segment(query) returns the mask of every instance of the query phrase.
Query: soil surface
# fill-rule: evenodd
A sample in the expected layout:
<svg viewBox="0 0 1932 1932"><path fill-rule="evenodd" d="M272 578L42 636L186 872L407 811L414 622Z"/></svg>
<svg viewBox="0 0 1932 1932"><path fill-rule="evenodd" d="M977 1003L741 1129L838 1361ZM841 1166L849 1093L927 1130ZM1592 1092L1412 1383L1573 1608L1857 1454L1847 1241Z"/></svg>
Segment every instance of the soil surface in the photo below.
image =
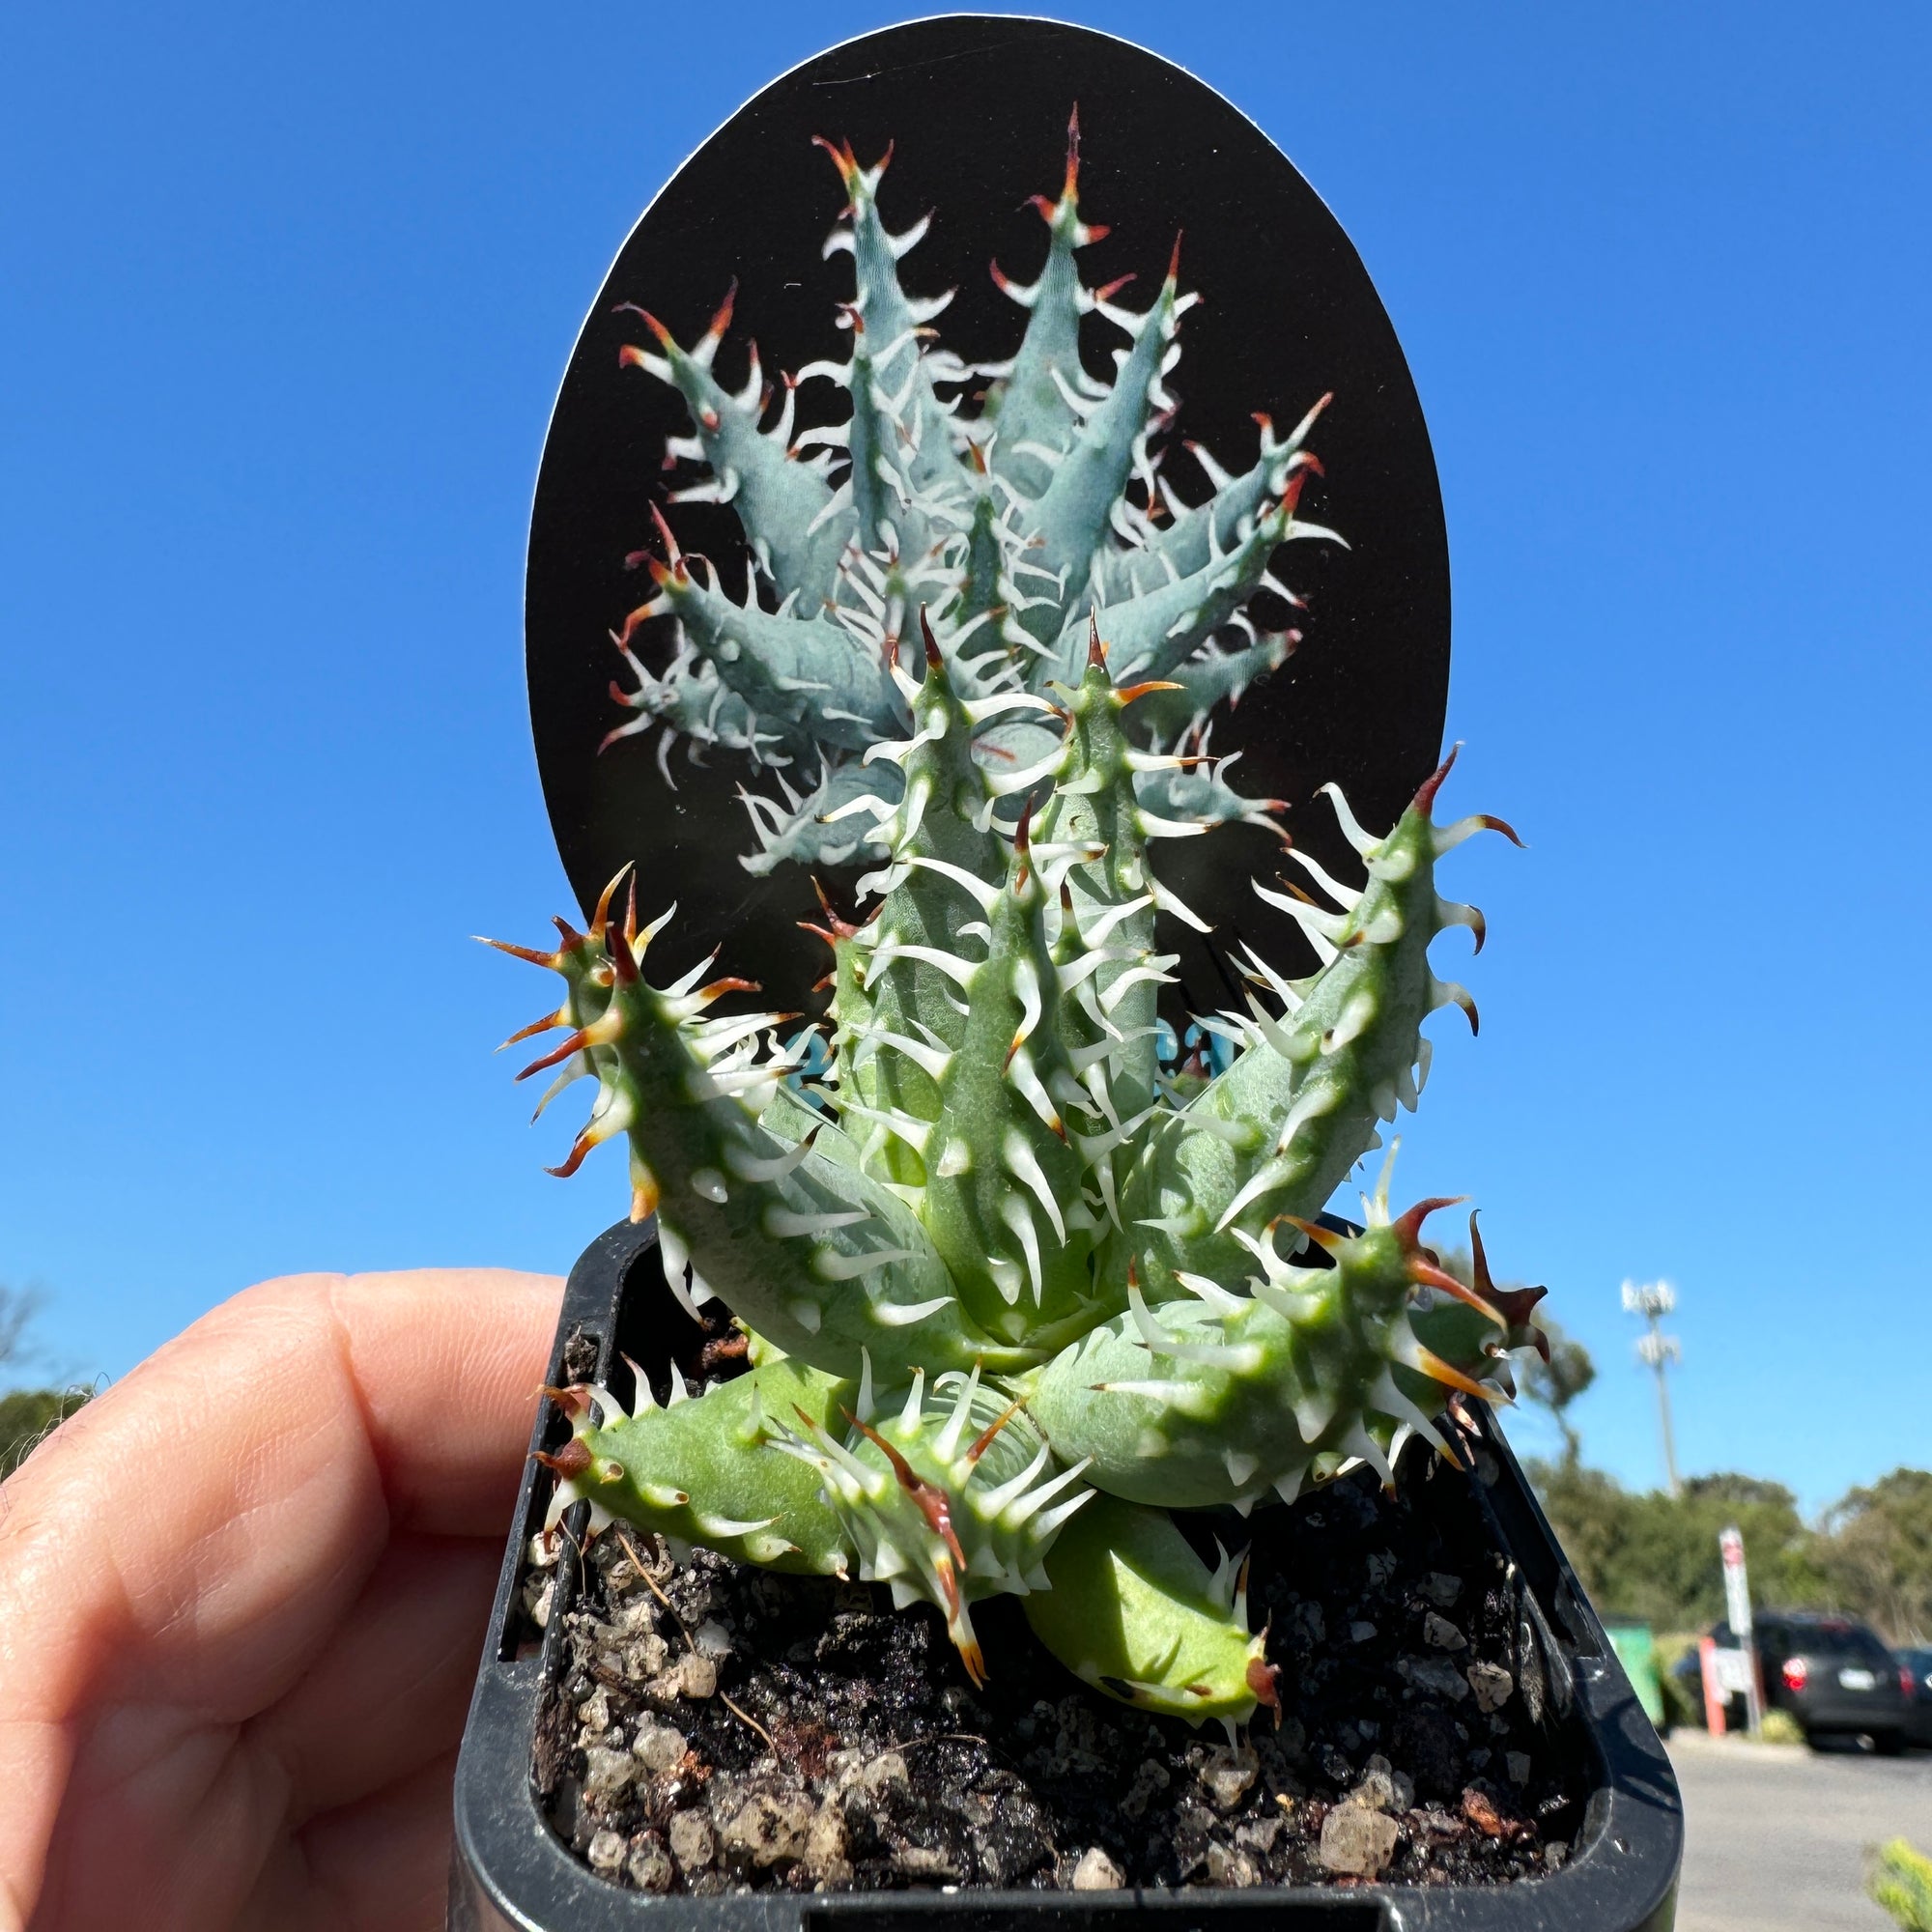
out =
<svg viewBox="0 0 1932 1932"><path fill-rule="evenodd" d="M606 1879L655 1892L990 1887L1044 1889L1154 1886L1497 1884L1538 1877L1562 1862L1580 1825L1587 1785L1572 1727L1547 1721L1548 1661L1471 1493L1473 1479L1413 1444L1388 1495L1366 1469L1247 1520L1207 1512L1184 1519L1190 1529L1252 1550L1250 1609L1266 1620L1284 1705L1278 1728L1262 1719L1239 1740L1137 1713L1083 1687L1036 1642L1011 1598L974 1606L992 1682L975 1690L931 1609L893 1610L882 1588L773 1575L618 1527L591 1546L577 1605L562 1611L538 1775L555 1830ZM552 1573L530 1576L525 1602L538 1623L551 1621Z"/></svg>

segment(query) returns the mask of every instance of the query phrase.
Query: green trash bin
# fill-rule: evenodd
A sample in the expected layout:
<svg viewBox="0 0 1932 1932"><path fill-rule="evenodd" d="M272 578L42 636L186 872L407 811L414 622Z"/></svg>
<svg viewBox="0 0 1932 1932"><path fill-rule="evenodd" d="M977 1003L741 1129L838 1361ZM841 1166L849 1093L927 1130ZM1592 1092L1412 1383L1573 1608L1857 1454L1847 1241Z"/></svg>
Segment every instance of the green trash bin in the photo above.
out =
<svg viewBox="0 0 1932 1932"><path fill-rule="evenodd" d="M1603 1621L1610 1641L1646 1715L1662 1734L1668 1729L1653 1628L1648 1622L1605 1617Z"/></svg>

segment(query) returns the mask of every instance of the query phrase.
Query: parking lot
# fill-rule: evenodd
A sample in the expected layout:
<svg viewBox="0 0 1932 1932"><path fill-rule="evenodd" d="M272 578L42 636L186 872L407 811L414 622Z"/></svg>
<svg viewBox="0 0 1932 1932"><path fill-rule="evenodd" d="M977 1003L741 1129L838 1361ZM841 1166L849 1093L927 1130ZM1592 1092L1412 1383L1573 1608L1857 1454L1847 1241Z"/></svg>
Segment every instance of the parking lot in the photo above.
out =
<svg viewBox="0 0 1932 1932"><path fill-rule="evenodd" d="M1678 1932L1884 1932L1892 1922L1863 1892L1866 1847L1899 1834L1932 1850L1932 1752L1887 1760L1847 1748L1817 1753L1801 1747L1755 1746L1742 1740L1714 1740L1701 1731L1678 1730L1667 1743L1687 1808L1687 1847L1677 1920Z"/></svg>

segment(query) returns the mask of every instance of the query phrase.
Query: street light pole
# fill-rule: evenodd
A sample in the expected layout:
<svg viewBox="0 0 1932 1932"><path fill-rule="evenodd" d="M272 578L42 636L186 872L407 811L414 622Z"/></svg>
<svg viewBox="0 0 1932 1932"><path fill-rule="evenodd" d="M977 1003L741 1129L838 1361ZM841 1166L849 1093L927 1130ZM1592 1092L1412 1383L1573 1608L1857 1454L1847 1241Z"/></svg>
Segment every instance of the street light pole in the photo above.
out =
<svg viewBox="0 0 1932 1932"><path fill-rule="evenodd" d="M1681 1494L1666 1378L1666 1364L1681 1360L1681 1347L1677 1338L1662 1332L1661 1318L1675 1311L1675 1290L1664 1281L1640 1285L1626 1280L1621 1288L1624 1310L1641 1317L1647 1321L1647 1332L1639 1338L1636 1347L1639 1357L1656 1375L1662 1433L1668 1492L1674 1499Z"/></svg>

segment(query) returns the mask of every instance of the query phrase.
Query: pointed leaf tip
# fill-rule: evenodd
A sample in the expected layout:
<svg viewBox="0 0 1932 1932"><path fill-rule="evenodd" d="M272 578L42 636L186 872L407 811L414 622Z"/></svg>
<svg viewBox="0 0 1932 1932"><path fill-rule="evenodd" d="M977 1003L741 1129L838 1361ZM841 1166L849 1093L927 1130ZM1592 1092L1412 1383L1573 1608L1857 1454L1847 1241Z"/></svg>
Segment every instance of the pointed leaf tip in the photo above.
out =
<svg viewBox="0 0 1932 1932"><path fill-rule="evenodd" d="M943 670L944 667L940 650L928 620L926 606L921 604L919 611L919 623L928 667L935 670Z"/></svg>
<svg viewBox="0 0 1932 1932"><path fill-rule="evenodd" d="M581 1476L589 1469L592 1460L590 1452L581 1439L574 1437L554 1454L543 1451L533 1452L532 1459L551 1470L562 1480L569 1481Z"/></svg>
<svg viewBox="0 0 1932 1932"><path fill-rule="evenodd" d="M1416 1247L1423 1222L1433 1213L1444 1208L1460 1204L1468 1198L1464 1197L1433 1197L1417 1201L1393 1223L1393 1229L1402 1246L1406 1249Z"/></svg>
<svg viewBox="0 0 1932 1932"><path fill-rule="evenodd" d="M1453 768L1462 749L1462 741L1458 741L1450 750L1438 767L1419 787L1412 801L1413 809L1427 815L1431 812L1437 793Z"/></svg>
<svg viewBox="0 0 1932 1932"><path fill-rule="evenodd" d="M626 301L614 305L611 313L633 313L639 317L656 337L662 347L670 350L675 348L674 339L667 327L649 311L636 303Z"/></svg>

